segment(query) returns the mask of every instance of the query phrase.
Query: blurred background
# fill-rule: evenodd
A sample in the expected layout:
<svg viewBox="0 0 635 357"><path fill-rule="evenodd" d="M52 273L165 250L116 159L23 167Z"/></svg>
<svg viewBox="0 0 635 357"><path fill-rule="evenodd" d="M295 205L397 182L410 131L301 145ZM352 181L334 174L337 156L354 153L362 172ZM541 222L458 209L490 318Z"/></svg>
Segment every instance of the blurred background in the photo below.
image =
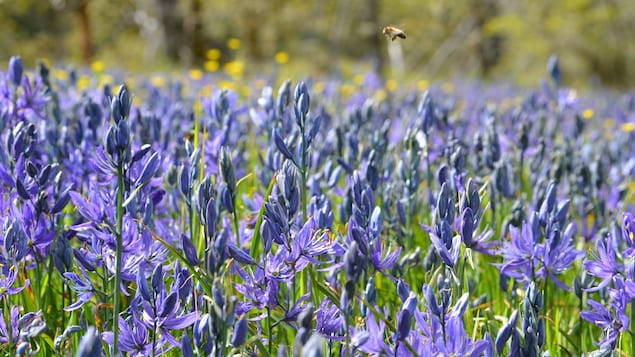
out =
<svg viewBox="0 0 635 357"><path fill-rule="evenodd" d="M32 67L42 57L52 65L69 64L89 67L96 71L114 67L135 71L147 72L195 70L201 72L223 71L243 75L275 71L287 76L328 75L349 75L373 70L393 79L442 80L466 77L498 81L509 80L521 85L533 85L546 76L545 66L551 53L559 55L565 85L586 88L598 86L613 88L634 87L635 80L635 0L543 0L521 1L487 0L326 0L322 1L288 0L253 1L247 0L0 0L0 61L5 65L11 55L21 55L27 67ZM392 43L380 33L384 25L393 25L406 31L407 39Z"/></svg>

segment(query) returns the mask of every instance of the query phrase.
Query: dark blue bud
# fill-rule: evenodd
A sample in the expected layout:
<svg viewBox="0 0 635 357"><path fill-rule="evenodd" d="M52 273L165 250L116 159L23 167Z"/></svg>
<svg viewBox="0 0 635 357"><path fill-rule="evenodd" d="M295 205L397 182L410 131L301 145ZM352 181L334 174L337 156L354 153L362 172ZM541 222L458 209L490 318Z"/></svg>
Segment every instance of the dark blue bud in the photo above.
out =
<svg viewBox="0 0 635 357"><path fill-rule="evenodd" d="M80 340L79 346L75 357L102 357L102 345L101 340L95 328L91 326L87 330L84 336Z"/></svg>
<svg viewBox="0 0 635 357"><path fill-rule="evenodd" d="M184 332L181 341L181 353L183 357L194 357L193 348L188 334Z"/></svg>
<svg viewBox="0 0 635 357"><path fill-rule="evenodd" d="M144 144L141 148L134 153L132 157L131 162L132 163L139 161L148 153L151 148L151 145L148 144Z"/></svg>
<svg viewBox="0 0 635 357"><path fill-rule="evenodd" d="M187 197L190 190L190 171L188 166L186 165L185 165L181 167L179 184L180 182L180 190L183 195Z"/></svg>
<svg viewBox="0 0 635 357"><path fill-rule="evenodd" d="M408 310L413 317L414 313L418 303L418 299L415 293L411 292L409 292L409 294L407 298L404 302L402 308Z"/></svg>
<svg viewBox="0 0 635 357"><path fill-rule="evenodd" d="M397 340L404 340L408 335L410 331L412 316L408 309L402 309L399 313L397 317Z"/></svg>
<svg viewBox="0 0 635 357"><path fill-rule="evenodd" d="M185 235L183 234L181 235L183 250L186 258L189 264L193 266L197 266L199 264L199 260L197 256L197 252L195 247L191 240Z"/></svg>
<svg viewBox="0 0 635 357"><path fill-rule="evenodd" d="M157 265L154 269L151 278L151 285L155 293L158 294L162 291L164 286L163 275L162 264L157 264Z"/></svg>
<svg viewBox="0 0 635 357"><path fill-rule="evenodd" d="M222 230L220 234L216 237L216 239L214 243L214 252L218 260L217 264L223 264L226 258L226 249L228 238L228 234L226 230Z"/></svg>
<svg viewBox="0 0 635 357"><path fill-rule="evenodd" d="M542 348L544 346L546 334L545 320L541 318L538 322L538 327L537 331L538 339L537 344L538 342L538 346Z"/></svg>
<svg viewBox="0 0 635 357"><path fill-rule="evenodd" d="M127 121L123 120L118 123L117 132L117 148L122 151L123 151L128 148L128 146L130 143L130 130Z"/></svg>
<svg viewBox="0 0 635 357"><path fill-rule="evenodd" d="M231 215L234 211L234 204L232 194L226 185L221 192L221 198L223 205Z"/></svg>
<svg viewBox="0 0 635 357"><path fill-rule="evenodd" d="M51 176L53 166L49 164L48 164L39 172L38 182L41 186L46 184L46 183Z"/></svg>
<svg viewBox="0 0 635 357"><path fill-rule="evenodd" d="M215 304L222 309L224 308L225 304L225 298L222 290L222 286L218 280L216 280L212 288L212 293Z"/></svg>
<svg viewBox="0 0 635 357"><path fill-rule="evenodd" d="M207 235L211 238L215 236L216 232L216 224L217 216L215 199L212 196L206 204L206 211L205 222L207 230Z"/></svg>
<svg viewBox="0 0 635 357"><path fill-rule="evenodd" d="M161 162L159 154L155 152L146 163L142 170L141 174L140 174L134 185L138 187L145 184L154 176L158 169Z"/></svg>
<svg viewBox="0 0 635 357"><path fill-rule="evenodd" d="M106 151L112 158L117 151L117 137L118 135L116 126L111 126L108 131L106 137L105 145L106 149Z"/></svg>
<svg viewBox="0 0 635 357"><path fill-rule="evenodd" d="M354 221L352 219L349 223L349 232L351 237L357 244L362 254L366 255L370 255L370 246L364 230L355 225Z"/></svg>
<svg viewBox="0 0 635 357"><path fill-rule="evenodd" d="M308 94L304 93L302 94L301 94L297 102L297 105L299 110L302 117L302 118L306 118L307 115L309 110L310 100Z"/></svg>
<svg viewBox="0 0 635 357"><path fill-rule="evenodd" d="M283 139L280 135L277 129L274 129L273 132L274 143L278 149L286 159L290 160L294 163L296 167L300 167L299 166L293 155L285 143Z"/></svg>
<svg viewBox="0 0 635 357"><path fill-rule="evenodd" d="M461 218L460 228L461 232L461 236L465 245L468 247L471 247L474 229L474 218L471 207L467 207L464 211Z"/></svg>
<svg viewBox="0 0 635 357"><path fill-rule="evenodd" d="M69 202L70 201L70 197L69 193L72 188L72 186L68 186L65 190L60 193L58 198L49 212L52 215L61 212L66 206Z"/></svg>
<svg viewBox="0 0 635 357"><path fill-rule="evenodd" d="M123 116L121 103L118 98L113 98L111 104L111 111L112 117L116 124L123 120Z"/></svg>
<svg viewBox="0 0 635 357"><path fill-rule="evenodd" d="M19 86L21 82L23 73L23 66L22 61L20 56L12 56L9 61L8 73L10 81L16 86Z"/></svg>
<svg viewBox="0 0 635 357"><path fill-rule="evenodd" d="M397 285L397 291L399 296L403 303L407 299L410 293L410 290L406 283L401 279L399 279Z"/></svg>
<svg viewBox="0 0 635 357"><path fill-rule="evenodd" d="M230 191L230 192L234 192L236 188L236 179L234 167L231 155L227 147L223 146L220 150L218 166L219 165L221 176L223 180L227 185Z"/></svg>
<svg viewBox="0 0 635 357"><path fill-rule="evenodd" d="M428 305L429 311L433 314L438 317L441 317L441 311L438 304L436 296L431 286L426 284L425 286L424 284L424 296Z"/></svg>
<svg viewBox="0 0 635 357"><path fill-rule="evenodd" d="M16 187L17 192L22 199L26 200L30 200L30 195L23 183L21 179L19 177L15 179Z"/></svg>
<svg viewBox="0 0 635 357"><path fill-rule="evenodd" d="M371 277L368 281L366 288L364 293L366 301L373 305L376 304L377 300L377 290L375 286L375 282L374 277Z"/></svg>
<svg viewBox="0 0 635 357"><path fill-rule="evenodd" d="M405 226L407 222L407 217L404 205L404 199L401 200L398 200L396 204L397 206L397 211L400 224Z"/></svg>
<svg viewBox="0 0 635 357"><path fill-rule="evenodd" d="M255 264L255 262L253 258L247 253L233 244L230 244L228 247L229 255L233 258L240 263L244 264L248 264L250 265Z"/></svg>
<svg viewBox="0 0 635 357"><path fill-rule="evenodd" d="M291 93L291 83L288 79L280 87L278 92L278 96L276 101L277 113L280 118L288 106L290 101Z"/></svg>
<svg viewBox="0 0 635 357"><path fill-rule="evenodd" d="M138 270L137 277L137 281L136 281L139 294L145 301L150 302L152 301L152 294L149 289L145 275L143 271L143 269L139 268Z"/></svg>
<svg viewBox="0 0 635 357"><path fill-rule="evenodd" d="M347 280L357 281L360 271L360 266L358 254L359 250L358 249L358 245L354 240L350 245L344 256L344 266Z"/></svg>
<svg viewBox="0 0 635 357"><path fill-rule="evenodd" d="M571 202L567 199L559 204L556 210L555 219L558 223L560 227L564 227L565 226L565 222L568 214L570 203Z"/></svg>
<svg viewBox="0 0 635 357"><path fill-rule="evenodd" d="M158 314L159 317L165 317L171 314L177 306L176 306L178 299L178 294L175 292L173 292L164 299L161 303Z"/></svg>
<svg viewBox="0 0 635 357"><path fill-rule="evenodd" d="M231 342L233 347L239 347L243 345L246 341L247 334L248 330L248 320L244 317L236 322L233 333Z"/></svg>
<svg viewBox="0 0 635 357"><path fill-rule="evenodd" d="M510 338L512 334L516 327L518 316L518 310L514 310L514 311L507 322L499 331L495 342L496 348L499 354L502 354L504 348L507 342Z"/></svg>
<svg viewBox="0 0 635 357"><path fill-rule="evenodd" d="M375 206L371 215L369 225L370 232L375 236L378 236L381 232L383 228L383 224L381 214L381 209L379 206Z"/></svg>
<svg viewBox="0 0 635 357"><path fill-rule="evenodd" d="M30 160L26 162L26 170L27 174L32 178L35 178L38 174L38 169Z"/></svg>
<svg viewBox="0 0 635 357"><path fill-rule="evenodd" d="M301 95L306 94L308 97L308 90L305 82L303 80L296 85L294 92L294 101L297 102L298 102L301 96Z"/></svg>
<svg viewBox="0 0 635 357"><path fill-rule="evenodd" d="M95 271L96 267L86 259L85 254L81 252L75 248L73 248L73 255L75 259L75 261L79 263L83 268L89 271Z"/></svg>
<svg viewBox="0 0 635 357"><path fill-rule="evenodd" d="M308 135L309 139L308 141L311 142L313 141L319 131L320 128L323 115L318 115L315 119Z"/></svg>
<svg viewBox="0 0 635 357"><path fill-rule="evenodd" d="M300 326L308 330L312 330L312 323L313 317L315 310L313 305L312 304L308 304L303 311L298 314L298 316L297 321Z"/></svg>
<svg viewBox="0 0 635 357"><path fill-rule="evenodd" d="M450 207L448 207L449 193L449 189L447 183L443 183L439 194L437 200L437 205L436 209L438 218L441 219L445 219L448 211L449 211Z"/></svg>
<svg viewBox="0 0 635 357"><path fill-rule="evenodd" d="M130 112L132 101L130 94L126 86L122 85L120 88L118 95L118 100L120 104L121 111L121 115L125 118L128 118Z"/></svg>

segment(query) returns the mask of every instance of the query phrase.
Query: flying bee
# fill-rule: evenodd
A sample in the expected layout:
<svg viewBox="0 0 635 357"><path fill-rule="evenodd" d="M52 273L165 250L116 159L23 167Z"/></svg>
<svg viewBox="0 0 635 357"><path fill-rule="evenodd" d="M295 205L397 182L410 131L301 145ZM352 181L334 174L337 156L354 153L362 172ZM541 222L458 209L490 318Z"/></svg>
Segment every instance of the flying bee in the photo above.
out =
<svg viewBox="0 0 635 357"><path fill-rule="evenodd" d="M194 142L195 132L194 128L183 135L183 139L192 142ZM205 132L200 133L199 139L207 140L209 137L209 133L205 131Z"/></svg>
<svg viewBox="0 0 635 357"><path fill-rule="evenodd" d="M391 41L395 41L397 37L404 39L406 39L406 36L404 31L398 28L391 26L387 26L383 28L382 33L391 39Z"/></svg>

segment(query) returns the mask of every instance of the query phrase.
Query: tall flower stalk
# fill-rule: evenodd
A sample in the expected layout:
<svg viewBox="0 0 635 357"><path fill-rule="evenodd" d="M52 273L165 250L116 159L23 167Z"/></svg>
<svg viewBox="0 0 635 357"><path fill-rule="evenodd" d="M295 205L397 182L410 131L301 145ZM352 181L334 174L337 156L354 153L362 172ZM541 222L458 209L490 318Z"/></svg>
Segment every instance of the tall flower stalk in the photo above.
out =
<svg viewBox="0 0 635 357"><path fill-rule="evenodd" d="M117 176L116 222L115 233L116 242L115 255L116 266L114 286L113 290L114 294L112 326L114 338L113 351L113 355L117 355L119 344L119 316L121 309L121 291L123 248L123 226L124 204L123 196L125 188L125 178L127 163L131 157L130 154L130 129L127 120L130 112L131 102L131 98L126 86L122 86L119 91L117 97L112 98L111 105L111 112L115 125L111 126L106 137L106 149L115 165Z"/></svg>

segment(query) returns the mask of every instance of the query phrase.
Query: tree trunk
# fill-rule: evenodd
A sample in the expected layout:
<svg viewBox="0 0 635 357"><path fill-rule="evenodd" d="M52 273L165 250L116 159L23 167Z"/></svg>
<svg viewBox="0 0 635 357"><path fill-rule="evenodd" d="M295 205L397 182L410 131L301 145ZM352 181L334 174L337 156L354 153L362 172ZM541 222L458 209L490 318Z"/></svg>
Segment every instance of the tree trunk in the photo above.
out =
<svg viewBox="0 0 635 357"><path fill-rule="evenodd" d="M78 7L78 13L80 22L81 34L82 63L89 64L91 61L93 53L92 52L92 46L90 28L90 22L88 6L88 1L84 0L85 1L81 1Z"/></svg>

